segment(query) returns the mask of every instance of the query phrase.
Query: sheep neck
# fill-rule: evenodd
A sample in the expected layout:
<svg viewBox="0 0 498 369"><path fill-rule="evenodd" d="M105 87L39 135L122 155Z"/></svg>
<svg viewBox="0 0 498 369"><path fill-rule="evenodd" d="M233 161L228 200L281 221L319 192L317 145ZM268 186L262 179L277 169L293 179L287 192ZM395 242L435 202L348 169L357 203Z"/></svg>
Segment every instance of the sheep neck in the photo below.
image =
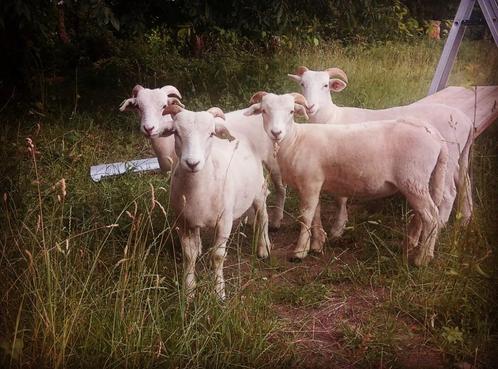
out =
<svg viewBox="0 0 498 369"><path fill-rule="evenodd" d="M331 99L314 114L309 114L309 123L321 123L336 122L339 112L339 107L333 103L332 99Z"/></svg>
<svg viewBox="0 0 498 369"><path fill-rule="evenodd" d="M278 152L277 157L282 157L282 155L285 156L285 152L289 150L289 149L292 150L292 148L295 144L298 136L297 123L293 122L293 123L290 127L288 132L284 138L283 140L278 143L279 148Z"/></svg>

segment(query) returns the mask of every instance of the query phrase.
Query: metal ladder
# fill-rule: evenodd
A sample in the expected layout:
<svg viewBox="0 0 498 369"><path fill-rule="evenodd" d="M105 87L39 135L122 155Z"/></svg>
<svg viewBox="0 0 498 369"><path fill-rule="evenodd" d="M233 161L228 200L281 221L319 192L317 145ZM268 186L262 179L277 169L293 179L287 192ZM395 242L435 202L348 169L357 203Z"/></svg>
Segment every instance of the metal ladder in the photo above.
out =
<svg viewBox="0 0 498 369"><path fill-rule="evenodd" d="M460 4L447 39L428 93L429 96L446 87L449 75L454 63L455 58L462 40L466 27L471 21L470 19L476 0L461 0ZM498 5L497 0L477 0L496 45L498 48Z"/></svg>

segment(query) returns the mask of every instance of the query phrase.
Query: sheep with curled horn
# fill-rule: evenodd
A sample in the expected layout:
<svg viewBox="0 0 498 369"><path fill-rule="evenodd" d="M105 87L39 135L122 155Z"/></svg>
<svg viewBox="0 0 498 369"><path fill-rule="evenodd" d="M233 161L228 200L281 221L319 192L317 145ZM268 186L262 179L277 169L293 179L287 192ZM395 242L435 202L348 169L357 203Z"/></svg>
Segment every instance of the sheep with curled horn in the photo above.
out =
<svg viewBox="0 0 498 369"><path fill-rule="evenodd" d="M448 154L446 145L438 131L424 122L413 119L379 121L350 125L298 124L294 122L294 114L305 114L309 107L306 98L299 94L278 95L260 91L251 98L246 114L262 114L265 132L279 146L277 157L284 181L299 193L301 231L291 259L300 260L311 251L321 254L326 237L321 223L319 197L322 190L336 197L356 196L364 199L386 197L398 192L404 195L415 214L409 226L404 247L405 255L416 265L426 265L433 257L439 226L438 206L442 199Z"/></svg>
<svg viewBox="0 0 498 369"><path fill-rule="evenodd" d="M469 171L469 165L470 151L473 140L473 125L471 119L460 110L443 104L429 103L416 103L408 105L377 110L349 107L341 107L334 104L330 92L336 93L346 89L348 82L348 77L342 69L336 68L329 68L323 71L313 71L304 66L299 66L294 74L288 74L289 78L297 82L301 87L302 92L309 103L308 113L311 123L342 124L349 124L390 119L403 119L407 117L412 117L425 121L437 129L447 143L449 152L448 175L445 180L443 199L439 207L442 224L447 224L458 193L460 198L459 205L463 223L467 224L471 218L473 210L472 192ZM332 228L331 233L334 237L339 237L342 233L347 220L346 197L339 200L335 223Z"/></svg>
<svg viewBox="0 0 498 369"><path fill-rule="evenodd" d="M183 254L184 287L188 297L192 297L196 285L195 270L195 263L201 252L200 230L204 228L211 228L215 230L215 238L211 255L215 276L215 290L221 299L225 298L225 283L223 273L223 266L227 250L226 244L230 236L233 222L252 208L256 215L257 256L261 258L268 257L271 246L268 234L268 217L266 207L267 190L262 163L259 157L252 149L247 139L243 136L235 138L225 125L225 116L221 108L213 107L206 111L198 112L189 111L177 105L168 105L162 113L170 116L172 120L161 126L161 135L173 137L178 164L173 171L170 190L170 203L176 215Z"/></svg>
<svg viewBox="0 0 498 369"><path fill-rule="evenodd" d="M137 85L132 89L132 97L124 101L121 106L120 111L136 111L140 118L140 131L148 138L157 157L162 171L167 172L171 170L177 160L173 137L159 137L158 132L171 123L171 114L162 115L165 106L176 105L184 107L181 101L181 93L173 86L165 86L159 89L150 89ZM273 206L269 207L269 225L271 229L278 229L282 223L286 193L286 188L283 184L277 162L273 154L273 144L264 131L261 116L244 116L245 109L224 113L226 127L238 137L245 137L250 144L252 149L262 162L269 173L275 193Z"/></svg>

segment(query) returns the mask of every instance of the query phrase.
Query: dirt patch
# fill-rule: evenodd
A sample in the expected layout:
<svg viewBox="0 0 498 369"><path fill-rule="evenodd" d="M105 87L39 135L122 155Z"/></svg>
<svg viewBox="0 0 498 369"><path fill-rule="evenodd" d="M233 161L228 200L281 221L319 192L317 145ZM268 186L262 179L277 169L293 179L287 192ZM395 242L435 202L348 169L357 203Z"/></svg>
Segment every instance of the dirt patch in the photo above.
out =
<svg viewBox="0 0 498 369"><path fill-rule="evenodd" d="M276 293L272 298L273 309L283 325L280 339L284 342L290 342L296 350L295 368L351 368L364 367L387 368L445 368L447 363L442 353L428 343L425 327L407 317L397 315L386 307L389 299L389 292L387 288L368 283L368 276L361 275L357 278L366 278L367 282L359 283L341 277L341 270L355 265L364 251L362 240L346 236L337 241L328 241L323 255L310 255L298 263L289 261L299 233L299 225L294 217L286 214L280 230L270 233L273 244L270 261L259 262L256 269L250 261L250 249L245 249L246 256L237 259L231 251L226 263L225 275L229 280L231 275L242 274L247 289L260 288L264 285ZM323 211L324 228L328 228L333 215L333 205L327 204ZM361 205L352 205L354 211L366 211ZM257 270L257 278L251 272ZM321 295L314 297L315 291Z"/></svg>
<svg viewBox="0 0 498 369"><path fill-rule="evenodd" d="M386 329L386 337L381 337L383 313L379 314L386 299L386 290L374 288L363 289L353 288L349 283L334 287L323 303L314 308L303 308L280 304L273 307L287 328L282 334L290 336L298 354L297 368L352 368L368 366L380 368L396 367L409 369L420 368L446 368L442 353L427 345L424 337L415 335L412 331L407 332L408 327L406 319L392 318L388 324L393 325Z"/></svg>

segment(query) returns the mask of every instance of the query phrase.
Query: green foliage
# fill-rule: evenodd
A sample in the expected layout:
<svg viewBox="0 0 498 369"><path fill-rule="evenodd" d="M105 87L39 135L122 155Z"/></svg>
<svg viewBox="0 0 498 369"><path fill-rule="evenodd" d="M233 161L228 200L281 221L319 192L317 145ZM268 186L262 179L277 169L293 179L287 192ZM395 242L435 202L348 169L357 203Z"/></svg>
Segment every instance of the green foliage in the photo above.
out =
<svg viewBox="0 0 498 369"><path fill-rule="evenodd" d="M57 80L76 70L92 72L94 68L127 62L119 72L126 72L132 67L141 66L142 57L165 63L174 62L176 56L201 58L211 54L256 54L264 53L277 54L284 50L292 50L297 54L304 48L318 48L323 42L337 41L345 45L355 43L367 44L403 40L413 40L424 34L428 19L420 17L430 13L418 12L419 17L415 19L412 1L388 0L376 1L316 0L305 2L293 0L240 0L228 2L215 0L169 1L154 0L140 3L128 0L51 1L7 0L0 5L0 45L7 53L1 69L0 88L25 87L30 94L24 95L29 99L34 95L45 105L46 79ZM150 48L140 56L143 43ZM108 78L119 79L121 74L117 72ZM422 9L438 8L426 3Z"/></svg>

